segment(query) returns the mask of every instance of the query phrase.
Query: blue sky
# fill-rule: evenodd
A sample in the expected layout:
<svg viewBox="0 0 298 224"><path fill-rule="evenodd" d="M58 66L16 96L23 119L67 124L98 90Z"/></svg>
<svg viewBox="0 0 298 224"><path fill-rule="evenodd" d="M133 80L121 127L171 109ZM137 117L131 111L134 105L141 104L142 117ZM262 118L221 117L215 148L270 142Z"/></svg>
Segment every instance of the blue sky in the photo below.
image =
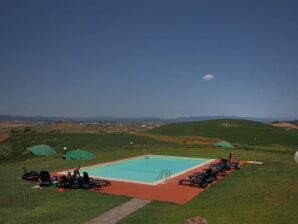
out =
<svg viewBox="0 0 298 224"><path fill-rule="evenodd" d="M285 117L298 118L298 2L294 0L290 1L228 1L119 1L65 1L55 0L51 1L29 0L25 1L3 0L0 4L0 105L0 114L55 116L107 116L130 117L153 116L168 118L184 116L227 115L257 117ZM208 81L202 80L205 74L211 74L216 78Z"/></svg>

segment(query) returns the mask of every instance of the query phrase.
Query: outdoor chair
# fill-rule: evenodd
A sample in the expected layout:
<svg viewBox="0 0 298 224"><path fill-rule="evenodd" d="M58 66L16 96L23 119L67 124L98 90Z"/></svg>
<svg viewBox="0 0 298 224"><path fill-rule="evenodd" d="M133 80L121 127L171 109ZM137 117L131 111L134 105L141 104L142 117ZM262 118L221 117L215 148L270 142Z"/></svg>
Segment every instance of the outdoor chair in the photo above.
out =
<svg viewBox="0 0 298 224"><path fill-rule="evenodd" d="M52 180L48 171L41 171L40 174L40 181L39 186L51 186L53 184Z"/></svg>
<svg viewBox="0 0 298 224"><path fill-rule="evenodd" d="M40 175L40 173L36 171L30 171L29 173L25 167L23 167L24 173L22 176L22 179L31 181L35 181L35 182L39 181Z"/></svg>
<svg viewBox="0 0 298 224"><path fill-rule="evenodd" d="M198 179L206 181L208 183L212 183L216 177L216 172L211 168L207 168L209 169L206 169L198 173L194 173L194 174L188 176L188 178L193 179Z"/></svg>
<svg viewBox="0 0 298 224"><path fill-rule="evenodd" d="M230 161L232 162L227 162L227 166L231 168L229 169L240 169L240 162L238 161Z"/></svg>
<svg viewBox="0 0 298 224"><path fill-rule="evenodd" d="M187 179L180 179L179 182L180 185L184 185L195 186L201 188L205 188L209 185L208 184L204 179L193 179L188 177Z"/></svg>
<svg viewBox="0 0 298 224"><path fill-rule="evenodd" d="M77 189L81 188L80 183L80 177L81 179L78 169L74 170L74 174L72 176L70 172L68 172L67 176L65 175L59 177L58 179L58 183L55 185L58 187L68 189Z"/></svg>
<svg viewBox="0 0 298 224"><path fill-rule="evenodd" d="M90 178L87 172L83 172L83 177L79 180L81 180L81 186L84 188L90 189L91 188L99 188L105 186L110 186L111 184L111 182L107 180L100 179L96 179Z"/></svg>

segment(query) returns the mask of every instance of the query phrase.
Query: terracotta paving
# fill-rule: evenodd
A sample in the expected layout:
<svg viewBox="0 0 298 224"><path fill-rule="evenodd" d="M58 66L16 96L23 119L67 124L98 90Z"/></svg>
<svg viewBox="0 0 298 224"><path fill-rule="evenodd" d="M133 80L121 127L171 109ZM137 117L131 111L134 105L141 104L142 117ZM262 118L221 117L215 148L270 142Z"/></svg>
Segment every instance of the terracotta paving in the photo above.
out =
<svg viewBox="0 0 298 224"><path fill-rule="evenodd" d="M179 185L178 183L179 179L183 179L195 172L199 172L208 167L208 163L207 165L196 168L182 174L162 183L155 185L150 185L128 182L111 180L112 185L107 187L103 187L98 190L91 190L93 191L97 191L101 193L104 193L116 195L122 195L140 199L147 200L154 200L159 201L170 202L178 204L184 204L200 193L206 190L218 181L225 177L219 177L219 179L208 185L208 187L204 189L193 186ZM234 171L234 169L226 172L229 174ZM244 161L240 161L240 166L244 164ZM57 174L56 172L51 175Z"/></svg>
<svg viewBox="0 0 298 224"><path fill-rule="evenodd" d="M210 187L218 181L222 179L222 178L208 185L208 187L204 189L192 186L179 185L178 183L179 179L182 179L195 172L199 172L207 167L207 165L192 170L176 177L172 178L168 181L157 185L151 185L141 184L126 182L116 181L112 181L112 185L107 187L102 188L99 190L101 193L105 193L117 195L123 195L135 198L143 199L148 200L154 200L168 202L172 202L178 204L183 204L187 202L197 195ZM227 172L228 174L234 171L232 170ZM244 163L242 162L239 164L241 165Z"/></svg>

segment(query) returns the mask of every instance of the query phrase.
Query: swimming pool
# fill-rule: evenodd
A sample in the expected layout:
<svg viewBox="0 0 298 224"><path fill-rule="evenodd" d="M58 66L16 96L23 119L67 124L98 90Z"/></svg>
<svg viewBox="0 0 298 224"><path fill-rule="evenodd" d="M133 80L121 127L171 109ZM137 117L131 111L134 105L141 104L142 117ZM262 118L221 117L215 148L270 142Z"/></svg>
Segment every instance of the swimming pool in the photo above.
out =
<svg viewBox="0 0 298 224"><path fill-rule="evenodd" d="M181 157L173 156L148 155L146 155L108 163L100 164L88 167L82 167L80 170L81 173L85 171L92 177L104 178L112 180L116 180L133 182L147 184L155 185L165 180L165 178L172 177L179 175L187 171L195 168L205 164L213 160L202 158Z"/></svg>

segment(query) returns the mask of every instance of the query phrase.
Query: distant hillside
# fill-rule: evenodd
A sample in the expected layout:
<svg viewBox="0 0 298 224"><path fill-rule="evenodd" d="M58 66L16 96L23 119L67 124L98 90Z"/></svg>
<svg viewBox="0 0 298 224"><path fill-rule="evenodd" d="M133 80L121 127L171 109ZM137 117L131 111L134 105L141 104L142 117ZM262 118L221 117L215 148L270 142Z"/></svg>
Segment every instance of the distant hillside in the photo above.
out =
<svg viewBox="0 0 298 224"><path fill-rule="evenodd" d="M271 123L277 119L267 118L251 118L247 117L227 116L199 116L181 117L171 118L149 117L106 117L102 116L94 117L69 117L47 116L33 116L11 115L0 115L0 121L16 121L39 122L43 122L47 123L58 122L87 122L85 123L94 122L104 122L102 123L109 122L107 123L113 122L117 123L121 122L134 123L150 122L167 123L188 122L201 121L215 119L247 119L267 123ZM278 119L279 120L288 120L286 119Z"/></svg>
<svg viewBox="0 0 298 224"><path fill-rule="evenodd" d="M224 139L236 143L251 145L282 145L289 146L298 147L298 130L287 130L280 128L271 126L271 125L263 123L248 120L230 119L219 119L217 120L212 120L195 122L177 123L169 124L147 131L150 133L159 134L169 136L177 136L194 135ZM253 141L256 136L256 142Z"/></svg>
<svg viewBox="0 0 298 224"><path fill-rule="evenodd" d="M280 127L285 128L294 129L298 129L298 122L297 120L295 121L282 121L272 122L272 126Z"/></svg>
<svg viewBox="0 0 298 224"><path fill-rule="evenodd" d="M168 144L158 140L141 136L136 136L131 134L125 133L96 134L77 133L17 133L9 135L11 136L0 143L0 161L21 160L33 157L32 153L29 153L26 149L31 146L41 144L47 144L55 148L58 154L56 156L60 158L63 152L63 147L66 146L70 149L76 149L78 148L85 149L94 153L102 151L110 151L128 148L141 147L150 147L155 146L168 145Z"/></svg>

